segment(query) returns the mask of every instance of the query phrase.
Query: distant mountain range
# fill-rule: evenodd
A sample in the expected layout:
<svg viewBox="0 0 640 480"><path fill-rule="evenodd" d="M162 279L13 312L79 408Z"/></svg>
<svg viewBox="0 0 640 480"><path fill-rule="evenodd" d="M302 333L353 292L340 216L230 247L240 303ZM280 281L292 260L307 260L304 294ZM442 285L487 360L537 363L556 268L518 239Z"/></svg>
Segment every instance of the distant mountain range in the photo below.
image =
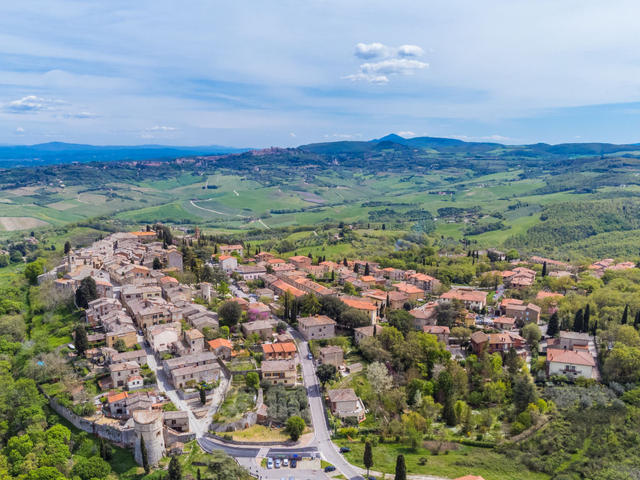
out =
<svg viewBox="0 0 640 480"><path fill-rule="evenodd" d="M432 137L405 138L395 134L391 134L381 138L368 141L342 141L302 145L294 149L300 152L325 156L354 156L359 157L392 153L403 156L410 156L417 151L422 155L451 156L473 156L487 159L496 158L547 158L613 155L640 157L640 144L580 143L566 143L553 145L542 143L523 145L510 145L488 142L469 142L456 139ZM177 146L155 145L127 146L99 146L58 142L52 142L33 145L0 145L0 168L35 166L73 163L102 162L158 159L165 160L186 156L208 156L247 152L252 149L235 148L216 145L202 146Z"/></svg>
<svg viewBox="0 0 640 480"><path fill-rule="evenodd" d="M176 146L154 145L126 146L99 146L58 142L30 145L0 145L0 168L7 168L56 164L116 161L162 159L170 159L184 156L205 155L216 155L243 152L249 150L216 145L202 146Z"/></svg>
<svg viewBox="0 0 640 480"><path fill-rule="evenodd" d="M556 155L560 156L575 155L604 155L616 153L635 152L640 151L640 144L580 143L567 143L552 145L544 143L540 143L525 145L510 145L488 142L468 142L456 139L432 137L423 137L405 138L395 134L391 134L381 138L368 141L344 141L312 144L300 146L301 150L322 154L334 154L374 152L386 149L397 149L401 146L410 149L416 149L430 151L443 154L488 154L516 156L523 156Z"/></svg>

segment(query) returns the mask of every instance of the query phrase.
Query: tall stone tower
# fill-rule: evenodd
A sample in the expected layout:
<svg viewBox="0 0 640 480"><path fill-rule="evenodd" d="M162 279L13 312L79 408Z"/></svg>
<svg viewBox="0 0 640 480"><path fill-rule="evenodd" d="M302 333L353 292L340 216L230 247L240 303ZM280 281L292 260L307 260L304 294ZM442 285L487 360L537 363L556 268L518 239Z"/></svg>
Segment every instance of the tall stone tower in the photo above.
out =
<svg viewBox="0 0 640 480"><path fill-rule="evenodd" d="M134 428L136 436L134 457L139 466L143 464L140 439L144 439L149 465L156 465L164 455L165 451L165 447L163 431L163 416L162 412L139 410L133 412Z"/></svg>

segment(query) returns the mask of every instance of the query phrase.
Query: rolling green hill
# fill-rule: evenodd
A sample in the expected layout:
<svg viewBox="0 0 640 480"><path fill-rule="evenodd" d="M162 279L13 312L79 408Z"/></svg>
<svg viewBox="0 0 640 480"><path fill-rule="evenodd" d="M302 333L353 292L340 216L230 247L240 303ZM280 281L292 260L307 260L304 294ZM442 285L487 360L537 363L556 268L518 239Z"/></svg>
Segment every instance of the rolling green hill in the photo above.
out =
<svg viewBox="0 0 640 480"><path fill-rule="evenodd" d="M609 250L612 256L638 255L633 239L640 226L636 221L640 191L640 145L585 144L538 144L517 146L426 137L405 139L394 134L368 142L335 142L208 156L195 156L172 159L77 163L0 169L0 237L23 235L24 231L81 222L97 217L112 218L131 225L156 221L241 233L251 231L257 235L286 237L288 230L307 226L336 228L341 221L374 230L383 228L398 232L420 232L447 246L468 244L520 249L525 252L582 258L602 255ZM84 151L80 148L70 148L64 156Z"/></svg>

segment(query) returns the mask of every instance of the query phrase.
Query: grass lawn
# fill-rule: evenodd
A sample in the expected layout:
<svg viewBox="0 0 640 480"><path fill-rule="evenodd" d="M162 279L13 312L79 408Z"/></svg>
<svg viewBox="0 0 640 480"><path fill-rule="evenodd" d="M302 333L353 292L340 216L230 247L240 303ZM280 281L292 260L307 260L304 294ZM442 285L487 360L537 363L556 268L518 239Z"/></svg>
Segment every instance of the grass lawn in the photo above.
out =
<svg viewBox="0 0 640 480"><path fill-rule="evenodd" d="M247 429L236 431L231 433L233 440L246 442L273 441L285 441L289 439L288 435L285 433L283 428L271 428L260 425L255 425Z"/></svg>
<svg viewBox="0 0 640 480"><path fill-rule="evenodd" d="M404 454L407 467L407 471L412 474L426 474L454 478L472 474L481 476L486 480L544 480L549 478L547 475L526 470L524 466L503 455L497 453L490 449L464 446L455 451L451 451L447 454L433 455L427 450L423 448L414 451L404 445L395 443L383 443L373 448L374 465L371 470L387 473L394 473L397 455ZM346 459L351 463L364 468L363 461L364 443L340 439L335 442L339 446L348 446L352 450L344 454ZM427 459L426 465L418 465L422 456Z"/></svg>

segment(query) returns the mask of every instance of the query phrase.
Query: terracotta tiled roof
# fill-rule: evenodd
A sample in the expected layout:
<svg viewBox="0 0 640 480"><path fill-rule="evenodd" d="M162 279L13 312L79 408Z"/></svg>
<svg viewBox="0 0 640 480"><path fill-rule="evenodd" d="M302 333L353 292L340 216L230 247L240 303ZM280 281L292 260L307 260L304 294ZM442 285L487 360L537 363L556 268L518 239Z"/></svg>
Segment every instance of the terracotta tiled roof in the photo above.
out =
<svg viewBox="0 0 640 480"><path fill-rule="evenodd" d="M232 342L227 339L222 338L218 338L208 342L208 344L212 350L214 350L218 348L223 346L232 349L233 347Z"/></svg>
<svg viewBox="0 0 640 480"><path fill-rule="evenodd" d="M559 349L547 349L547 362L553 362L567 364L581 365L595 367L595 362L593 357L588 351L579 351Z"/></svg>

